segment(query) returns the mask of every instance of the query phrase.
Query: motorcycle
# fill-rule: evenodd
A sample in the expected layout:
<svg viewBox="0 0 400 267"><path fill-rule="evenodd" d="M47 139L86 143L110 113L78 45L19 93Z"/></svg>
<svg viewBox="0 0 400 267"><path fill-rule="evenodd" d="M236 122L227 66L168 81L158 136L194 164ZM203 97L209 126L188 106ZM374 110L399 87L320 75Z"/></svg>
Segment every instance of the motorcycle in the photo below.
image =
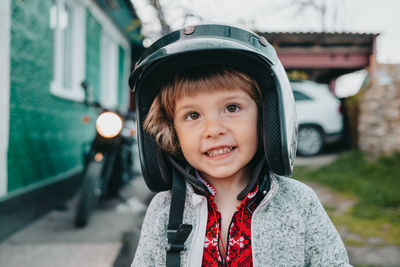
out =
<svg viewBox="0 0 400 267"><path fill-rule="evenodd" d="M135 112L129 112L125 115L112 111L103 108L96 120L96 136L90 145L86 144L83 152L84 164L83 181L79 200L75 216L75 227L82 227L86 226L100 198L107 196L119 196L119 189L133 178L135 174L134 167L133 168L135 137L136 133ZM87 84L82 84L86 92L87 90ZM93 106L100 107L99 103Z"/></svg>

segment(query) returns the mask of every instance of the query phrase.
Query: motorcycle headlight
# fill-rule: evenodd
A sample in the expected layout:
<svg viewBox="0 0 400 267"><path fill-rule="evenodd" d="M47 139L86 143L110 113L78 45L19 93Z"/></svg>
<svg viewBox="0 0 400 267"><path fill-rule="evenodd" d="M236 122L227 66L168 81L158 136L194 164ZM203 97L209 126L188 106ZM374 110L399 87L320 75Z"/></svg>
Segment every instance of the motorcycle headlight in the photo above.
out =
<svg viewBox="0 0 400 267"><path fill-rule="evenodd" d="M118 135L120 132L122 128L123 122L122 124L122 119L116 114L112 112L104 112L97 118L96 123L96 128L98 133L102 136L106 138L112 138Z"/></svg>

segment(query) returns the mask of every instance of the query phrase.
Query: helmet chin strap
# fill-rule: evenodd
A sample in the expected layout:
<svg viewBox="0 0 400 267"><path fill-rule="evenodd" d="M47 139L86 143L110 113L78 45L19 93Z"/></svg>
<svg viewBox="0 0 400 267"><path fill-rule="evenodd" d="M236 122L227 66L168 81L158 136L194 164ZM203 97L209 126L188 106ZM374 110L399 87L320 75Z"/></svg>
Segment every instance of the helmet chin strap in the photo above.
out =
<svg viewBox="0 0 400 267"><path fill-rule="evenodd" d="M247 195L250 191L251 192L256 185L259 180L264 176L263 172L265 172L266 161L264 157L261 157L256 164L256 166L248 183L246 187L238 194L237 199L240 201L244 199ZM255 161L257 159L256 157Z"/></svg>
<svg viewBox="0 0 400 267"><path fill-rule="evenodd" d="M172 156L168 154L167 158L175 169L177 171L193 186L201 192L203 193L207 193L209 191L208 190L204 184L200 181L195 176L190 173L190 170L194 168L190 167L189 169L186 169L177 162Z"/></svg>
<svg viewBox="0 0 400 267"><path fill-rule="evenodd" d="M185 168L172 157L173 156L168 155L167 158L172 165L174 169L182 175L190 184L203 193L207 193L208 191L207 187L193 175L189 172L194 169L193 167ZM251 192L256 185L259 180L266 174L262 173L266 171L265 165L266 167L266 161L264 157L260 157L256 163L256 166L250 180L245 188L238 194L237 199L242 201L250 191ZM257 158L254 159L257 160Z"/></svg>

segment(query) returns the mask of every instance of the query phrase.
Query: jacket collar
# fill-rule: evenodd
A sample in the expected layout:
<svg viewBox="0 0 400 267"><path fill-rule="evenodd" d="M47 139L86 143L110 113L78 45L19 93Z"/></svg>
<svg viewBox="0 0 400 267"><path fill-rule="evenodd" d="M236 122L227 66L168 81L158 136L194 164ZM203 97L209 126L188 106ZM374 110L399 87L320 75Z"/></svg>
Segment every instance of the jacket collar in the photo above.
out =
<svg viewBox="0 0 400 267"><path fill-rule="evenodd" d="M256 192L255 197L263 197L263 199L259 206L263 205L270 201L275 195L279 188L277 177L273 172L269 171L265 176L263 180L260 184ZM201 193L196 192L192 184L188 182L186 184L187 189L186 193L195 208L200 205L202 201L207 201L206 196Z"/></svg>

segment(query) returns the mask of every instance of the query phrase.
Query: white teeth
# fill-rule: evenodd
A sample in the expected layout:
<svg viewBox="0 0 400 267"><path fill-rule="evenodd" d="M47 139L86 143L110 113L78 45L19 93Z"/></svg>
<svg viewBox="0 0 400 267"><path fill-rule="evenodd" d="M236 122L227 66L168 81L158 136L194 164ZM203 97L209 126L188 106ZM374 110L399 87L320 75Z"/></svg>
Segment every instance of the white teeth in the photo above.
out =
<svg viewBox="0 0 400 267"><path fill-rule="evenodd" d="M232 147L224 147L226 148L222 148L208 151L207 154L210 156L217 156L225 154L231 151L232 151Z"/></svg>

